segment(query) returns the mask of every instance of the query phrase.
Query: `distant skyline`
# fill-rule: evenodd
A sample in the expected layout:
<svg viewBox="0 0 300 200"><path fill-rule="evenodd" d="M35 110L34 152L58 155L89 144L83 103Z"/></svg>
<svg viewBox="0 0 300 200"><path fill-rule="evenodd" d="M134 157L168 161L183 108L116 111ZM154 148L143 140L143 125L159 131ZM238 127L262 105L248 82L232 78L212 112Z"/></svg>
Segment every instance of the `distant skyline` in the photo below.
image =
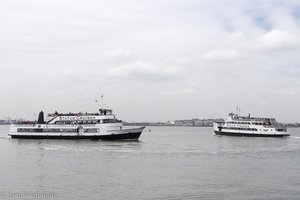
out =
<svg viewBox="0 0 300 200"><path fill-rule="evenodd" d="M272 0L268 1L258 0L242 1L236 0L212 1L196 0L126 0L97 1L91 0L39 1L3 0L0 3L0 87L1 91L0 118L7 117L33 119L42 109L45 113L54 112L77 112L81 111L96 112L100 105L94 101L104 95L104 102L113 109L119 118L128 121L163 121L196 118L224 118L239 105L242 114L266 117L273 117L282 122L300 122L300 2L295 0Z"/></svg>

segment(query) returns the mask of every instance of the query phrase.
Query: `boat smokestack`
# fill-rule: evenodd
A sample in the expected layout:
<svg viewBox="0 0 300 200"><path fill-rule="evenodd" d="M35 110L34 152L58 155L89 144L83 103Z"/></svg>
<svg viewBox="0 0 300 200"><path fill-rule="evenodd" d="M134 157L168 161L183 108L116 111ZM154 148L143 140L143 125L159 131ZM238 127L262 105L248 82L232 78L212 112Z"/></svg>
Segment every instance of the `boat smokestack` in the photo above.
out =
<svg viewBox="0 0 300 200"><path fill-rule="evenodd" d="M39 114L38 121L37 123L40 124L45 124L44 118L44 114L42 110Z"/></svg>

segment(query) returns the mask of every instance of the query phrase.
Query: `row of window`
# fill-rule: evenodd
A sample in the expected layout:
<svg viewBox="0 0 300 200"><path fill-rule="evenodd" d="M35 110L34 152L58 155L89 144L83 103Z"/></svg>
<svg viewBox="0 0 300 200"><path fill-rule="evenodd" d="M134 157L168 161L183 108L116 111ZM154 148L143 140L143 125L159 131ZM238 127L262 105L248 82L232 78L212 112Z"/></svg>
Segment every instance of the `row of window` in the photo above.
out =
<svg viewBox="0 0 300 200"><path fill-rule="evenodd" d="M50 128L40 129L42 128L18 128L17 131L20 132L47 132L52 133L50 132L61 133L75 133L79 132L79 129L77 128L64 129ZM89 128L87 129L83 129L84 133L92 133L99 132L99 129L95 128Z"/></svg>
<svg viewBox="0 0 300 200"><path fill-rule="evenodd" d="M241 130L254 131L259 131L255 128L248 128L234 127L223 127L223 129L234 130Z"/></svg>
<svg viewBox="0 0 300 200"><path fill-rule="evenodd" d="M99 123L98 124L102 122L99 120L96 121L56 121L55 124L95 124ZM103 119L102 123L118 123L122 122L121 120L113 119Z"/></svg>
<svg viewBox="0 0 300 200"><path fill-rule="evenodd" d="M248 122L239 122L231 121L226 123L231 124L246 124L250 125L252 123Z"/></svg>
<svg viewBox="0 0 300 200"><path fill-rule="evenodd" d="M256 125L263 125L263 123L261 122L250 122L252 123L248 122L239 122L231 121L226 123L231 124L244 124L251 125L249 124Z"/></svg>
<svg viewBox="0 0 300 200"><path fill-rule="evenodd" d="M54 123L60 125L63 124L95 124L98 122L96 121L57 121Z"/></svg>

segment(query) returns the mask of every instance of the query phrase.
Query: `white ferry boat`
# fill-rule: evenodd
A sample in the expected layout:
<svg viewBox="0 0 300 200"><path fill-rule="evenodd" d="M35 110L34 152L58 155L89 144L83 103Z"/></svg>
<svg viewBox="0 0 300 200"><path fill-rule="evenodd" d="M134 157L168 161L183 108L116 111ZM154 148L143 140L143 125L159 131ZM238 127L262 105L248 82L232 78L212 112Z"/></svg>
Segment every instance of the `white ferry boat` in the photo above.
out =
<svg viewBox="0 0 300 200"><path fill-rule="evenodd" d="M267 137L282 137L291 135L287 132L286 126L277 122L274 118L266 118L250 117L250 113L248 117L239 116L238 114L230 113L228 116L227 120L224 121L226 122L214 122L213 126L214 128L215 135L241 136Z"/></svg>
<svg viewBox="0 0 300 200"><path fill-rule="evenodd" d="M99 109L99 113L69 113L65 114L56 112L47 116L47 121L44 121L44 113L41 111L37 122L25 122L16 124L12 124L10 128L9 135L13 138L36 139L81 139L104 140L138 140L142 132L145 127L139 127L135 128L129 127L123 127L122 121L116 119L111 109Z"/></svg>

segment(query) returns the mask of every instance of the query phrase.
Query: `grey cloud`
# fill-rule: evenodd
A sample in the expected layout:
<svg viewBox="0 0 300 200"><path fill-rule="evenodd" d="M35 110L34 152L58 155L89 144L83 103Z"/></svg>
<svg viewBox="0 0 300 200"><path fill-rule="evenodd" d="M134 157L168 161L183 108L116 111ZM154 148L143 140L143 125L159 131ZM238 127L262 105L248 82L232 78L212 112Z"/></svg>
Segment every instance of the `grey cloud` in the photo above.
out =
<svg viewBox="0 0 300 200"><path fill-rule="evenodd" d="M157 80L155 81L161 80L161 81L173 79L179 76L179 75L182 71L181 67L175 66L170 66L162 64L138 61L136 62L127 64L119 67L111 68L107 70L107 75L111 77L125 79L131 80L150 81Z"/></svg>

